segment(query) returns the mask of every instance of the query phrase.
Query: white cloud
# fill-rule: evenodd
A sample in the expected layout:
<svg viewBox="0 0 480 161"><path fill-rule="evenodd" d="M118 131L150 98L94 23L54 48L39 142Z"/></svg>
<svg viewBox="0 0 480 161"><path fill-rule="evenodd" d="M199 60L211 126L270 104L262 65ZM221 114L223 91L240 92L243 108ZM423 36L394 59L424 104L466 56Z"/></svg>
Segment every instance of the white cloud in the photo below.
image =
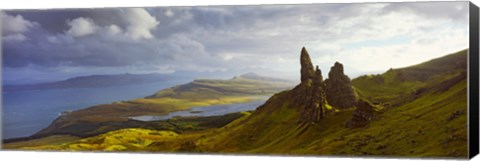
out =
<svg viewBox="0 0 480 161"><path fill-rule="evenodd" d="M437 9L436 3L430 3L418 6L416 4L399 6L395 4L335 4L276 6L206 7L179 7L152 9L115 9L114 17L105 22L103 15L96 18L94 13L88 18L83 18L86 28L83 33L93 34L81 39L76 39L66 32L55 37L41 36L43 40L57 46L49 46L45 53L69 53L68 59L63 55L51 61L53 65L57 65L56 61L72 61L75 65L96 66L113 66L117 67L146 65L135 71L162 71L169 72L173 70L216 71L244 71L259 69L268 69L299 74L298 56L302 45L306 47L315 65L319 65L325 75L336 60L345 65L345 72L352 78L360 74L384 71L391 67L396 68L415 64L469 47L468 46L468 19L462 18L469 13L464 10L468 3L450 2ZM158 27L160 23L152 14L162 18L162 26ZM45 63L44 59L40 59L34 63ZM18 45L17 50L24 50L24 46ZM28 51L39 51L35 47ZM69 44L65 40L76 41ZM149 41L137 41L149 38ZM34 40L33 36L26 39ZM44 49L40 42L39 48ZM172 15L176 18L166 18ZM18 40L23 39L17 35Z"/></svg>
<svg viewBox="0 0 480 161"><path fill-rule="evenodd" d="M118 34L122 32L122 29L116 25L113 24L113 25L108 26L107 29L108 33L112 35L114 35Z"/></svg>
<svg viewBox="0 0 480 161"><path fill-rule="evenodd" d="M72 36L64 34L55 34L57 35L52 35L46 36L46 38L49 43L56 44L71 44L75 42L74 38Z"/></svg>
<svg viewBox="0 0 480 161"><path fill-rule="evenodd" d="M3 37L3 40L7 42L21 42L27 39L23 34L15 33L17 34L11 34Z"/></svg>
<svg viewBox="0 0 480 161"><path fill-rule="evenodd" d="M197 60L199 60L195 58L208 56L208 54L205 50L205 46L201 43L184 34L177 34L173 35L168 38L166 43L168 47L171 51L173 53L168 53L174 55L172 56L178 60L193 60L191 61Z"/></svg>
<svg viewBox="0 0 480 161"><path fill-rule="evenodd" d="M357 70L365 72L383 72L390 68L398 68L405 67L420 63L458 51L468 48L468 35L463 33L463 30L459 29L444 29L439 31L424 33L422 36L416 37L407 43L381 46L366 47L362 47L355 49L339 51L337 54L330 57L324 58L330 61L340 61ZM418 43L418 41L424 37L430 37L428 43Z"/></svg>
<svg viewBox="0 0 480 161"><path fill-rule="evenodd" d="M126 31L126 34L131 38L135 40L138 40L143 38L145 39L149 39L153 38L153 36L151 32L151 30L156 28L160 22L156 20L156 18L149 14L145 9L141 8L130 8L125 10L125 19L128 24Z"/></svg>
<svg viewBox="0 0 480 161"><path fill-rule="evenodd" d="M5 13L4 12L0 12L1 16L2 26L2 31L4 34L17 33L22 33L26 32L36 24L25 19L20 15L13 16Z"/></svg>
<svg viewBox="0 0 480 161"><path fill-rule="evenodd" d="M164 13L165 16L170 17L170 18L174 16L175 14L171 9L167 9Z"/></svg>
<svg viewBox="0 0 480 161"><path fill-rule="evenodd" d="M21 42L29 39L23 34L27 32L37 24L34 22L29 21L23 18L23 16L19 15L14 16L7 14L3 12L0 12L1 16L1 20L2 36L3 34L2 40L6 41L7 42Z"/></svg>
<svg viewBox="0 0 480 161"><path fill-rule="evenodd" d="M95 24L91 18L88 18L80 17L73 20L67 22L67 23L70 27L67 33L75 37L79 37L84 36L95 33L98 28Z"/></svg>
<svg viewBox="0 0 480 161"><path fill-rule="evenodd" d="M60 44L61 43L58 38L57 36L47 36L47 41L54 44Z"/></svg>
<svg viewBox="0 0 480 161"><path fill-rule="evenodd" d="M229 61L227 60L232 60L234 57L234 55L232 54L225 53L227 54L220 54L220 57L224 60Z"/></svg>
<svg viewBox="0 0 480 161"><path fill-rule="evenodd" d="M184 67L185 69L199 72L223 72L227 71L227 68L225 67L214 67L204 66L193 64L185 64Z"/></svg>
<svg viewBox="0 0 480 161"><path fill-rule="evenodd" d="M316 31L318 36L311 41L307 41L310 46L309 51L317 64L324 67L321 69L328 71L331 64L336 61L340 61L346 66L345 72L350 75L357 76L362 73L383 72L391 67L395 68L404 67L424 62L434 58L440 57L463 49L468 48L468 27L465 23L466 19L462 20L451 19L448 13L454 12L458 9L446 8L443 11L446 18L434 18L420 14L413 13L406 10L396 10L385 13L381 13L381 8L369 6L364 6L360 12L343 17L337 17L336 21L332 21L323 26L321 31ZM349 48L351 43L356 43L363 44L353 48ZM462 16L468 12L459 12ZM330 16L331 19L335 19L335 16ZM403 39L400 42L397 38Z"/></svg>

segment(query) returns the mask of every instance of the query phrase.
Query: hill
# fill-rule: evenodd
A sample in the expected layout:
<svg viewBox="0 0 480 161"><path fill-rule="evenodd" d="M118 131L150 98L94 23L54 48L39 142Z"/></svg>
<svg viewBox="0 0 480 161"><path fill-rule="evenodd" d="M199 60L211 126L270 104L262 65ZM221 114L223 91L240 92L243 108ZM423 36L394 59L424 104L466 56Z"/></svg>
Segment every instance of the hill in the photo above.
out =
<svg viewBox="0 0 480 161"><path fill-rule="evenodd" d="M287 83L293 83L292 81L283 79L276 78L264 76L262 76L258 74L253 72L249 72L238 76L236 76L232 79L245 79L250 80L265 81L270 82Z"/></svg>
<svg viewBox="0 0 480 161"><path fill-rule="evenodd" d="M352 83L359 95L375 104L382 104L387 107L393 107L409 101L415 99L415 95L422 93L426 86L437 84L437 86L442 86L441 82L458 76L462 78L466 77L467 59L467 50L463 50L440 58L437 58L420 64L409 67L396 69L390 69L385 73L377 75L367 75L361 76L353 80ZM460 78L445 85L446 86L451 86L461 80Z"/></svg>
<svg viewBox="0 0 480 161"><path fill-rule="evenodd" d="M229 96L242 95L259 95L272 94L276 92L284 90L288 87L293 86L293 83L289 81L275 78L260 76L256 74L251 73L247 73L242 75L236 76L231 79L227 80L211 79L197 79L187 84L182 85L178 86L168 89L160 91L153 95L148 97L149 98L167 97L176 98L193 98L189 95L195 95L194 98L213 97Z"/></svg>
<svg viewBox="0 0 480 161"><path fill-rule="evenodd" d="M300 155L331 155L364 156L439 157L467 158L467 101L466 58L466 51L462 51L418 65L400 69L392 69L382 74L364 76L351 80L343 74L343 65L335 63L330 72L337 77L323 81L320 69L314 69L306 50L302 49L300 58L301 70L301 83L290 90L283 91L274 95L265 103L252 112L248 112L222 127L186 132L177 132L169 130L156 130L141 128L123 129L79 140L60 143L19 147L26 149L79 150L149 151L178 152L265 154ZM325 98L341 99L347 102L352 102L352 95L350 91L354 92L353 102L346 106L339 104L332 104ZM332 97L332 93L336 93L344 90L345 96Z"/></svg>
<svg viewBox="0 0 480 161"><path fill-rule="evenodd" d="M144 84L172 80L180 78L181 77L165 74L161 74L154 73L150 74L129 74L107 75L98 75L84 76L76 77L61 81L34 84L22 85L7 85L3 87L4 91L10 91L33 90L58 89L73 88L91 88L96 87L119 86L125 85Z"/></svg>

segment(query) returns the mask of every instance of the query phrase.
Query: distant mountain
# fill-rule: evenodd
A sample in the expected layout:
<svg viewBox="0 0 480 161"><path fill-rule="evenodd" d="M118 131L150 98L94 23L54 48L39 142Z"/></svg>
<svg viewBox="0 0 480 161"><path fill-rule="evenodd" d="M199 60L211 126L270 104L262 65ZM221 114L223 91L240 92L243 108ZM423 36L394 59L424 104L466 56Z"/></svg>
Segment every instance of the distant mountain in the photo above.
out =
<svg viewBox="0 0 480 161"><path fill-rule="evenodd" d="M3 88L4 91L13 91L34 90L55 89L78 88L90 88L99 87L118 86L140 84L145 84L178 79L193 79L196 77L204 76L203 77L210 75L207 73L190 73L182 71L177 73L167 74L152 73L150 74L129 74L101 75L97 75L83 76L75 77L60 81L50 82L46 82L31 84L17 84L9 83L4 85ZM240 75L231 78L240 80L242 79L254 81L258 81L280 83L292 83L291 81L287 80L263 76L262 76L252 72Z"/></svg>
<svg viewBox="0 0 480 161"><path fill-rule="evenodd" d="M249 72L238 76L236 76L232 79L245 79L261 81L275 82L292 83L293 85L293 81L289 80L282 79L278 78L269 77L265 76L262 76L258 74L253 72Z"/></svg>
<svg viewBox="0 0 480 161"><path fill-rule="evenodd" d="M204 95L208 95L208 97L219 95L227 96L232 95L254 95L271 94L293 87L293 83L286 80L258 75L253 73L248 73L242 75L236 76L231 79L226 80L218 79L196 79L189 83L173 87L169 89L163 90L150 97L152 98L159 97L176 97L191 94L197 95L200 94Z"/></svg>
<svg viewBox="0 0 480 161"><path fill-rule="evenodd" d="M22 85L7 85L3 87L4 91L34 90L54 89L77 88L89 88L98 87L117 86L139 84L144 84L165 81L177 79L183 77L164 74L153 73L151 74L130 74L126 74L108 75L100 75L82 76L76 77L61 81L34 84Z"/></svg>
<svg viewBox="0 0 480 161"><path fill-rule="evenodd" d="M58 78L57 80L53 79L54 80L48 79L49 80L43 79L28 78L26 79L6 79L5 75L2 83L4 85L2 86L19 85L26 85L35 84L51 82L58 81Z"/></svg>

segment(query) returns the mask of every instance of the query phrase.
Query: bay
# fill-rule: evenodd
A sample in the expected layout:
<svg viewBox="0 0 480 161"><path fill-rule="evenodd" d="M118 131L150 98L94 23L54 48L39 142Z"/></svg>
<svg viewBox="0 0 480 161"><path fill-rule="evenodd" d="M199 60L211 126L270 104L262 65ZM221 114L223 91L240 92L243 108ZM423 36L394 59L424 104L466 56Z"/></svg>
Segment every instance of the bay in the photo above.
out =
<svg viewBox="0 0 480 161"><path fill-rule="evenodd" d="M167 115L146 115L140 116L130 117L130 119L141 121L152 121L165 120L173 118L179 116L185 117L194 116L200 116L198 117L207 116L215 116L224 115L229 113L233 113L237 112L254 110L261 105L265 103L266 99L261 99L263 100L259 100L243 103L229 104L219 105L205 106L197 107L193 107L189 110L172 112Z"/></svg>
<svg viewBox="0 0 480 161"><path fill-rule="evenodd" d="M60 89L38 90L7 92L2 92L2 138L5 139L29 136L48 126L52 121L58 117L61 112L68 111L72 111L89 107L94 105L103 104L145 97L153 94L162 89L189 82L191 80L175 80L162 82L146 84L119 86L115 86L96 88L78 88Z"/></svg>

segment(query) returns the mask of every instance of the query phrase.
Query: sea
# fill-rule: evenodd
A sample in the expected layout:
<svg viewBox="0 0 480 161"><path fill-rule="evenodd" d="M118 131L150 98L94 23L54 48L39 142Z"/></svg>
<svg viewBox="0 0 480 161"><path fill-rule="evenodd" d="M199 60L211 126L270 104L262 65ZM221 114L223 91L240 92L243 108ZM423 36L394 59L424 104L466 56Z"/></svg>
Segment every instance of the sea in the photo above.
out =
<svg viewBox="0 0 480 161"><path fill-rule="evenodd" d="M72 111L89 107L95 105L112 103L118 101L123 101L137 98L141 98L152 95L160 90L178 85L187 83L192 80L176 80L174 81L167 81L155 83L119 86L114 86L95 88L78 88L58 89L38 90L18 91L10 92L2 91L2 105L1 120L2 126L1 130L3 139L26 137L35 133L51 124L62 112L68 111Z"/></svg>

